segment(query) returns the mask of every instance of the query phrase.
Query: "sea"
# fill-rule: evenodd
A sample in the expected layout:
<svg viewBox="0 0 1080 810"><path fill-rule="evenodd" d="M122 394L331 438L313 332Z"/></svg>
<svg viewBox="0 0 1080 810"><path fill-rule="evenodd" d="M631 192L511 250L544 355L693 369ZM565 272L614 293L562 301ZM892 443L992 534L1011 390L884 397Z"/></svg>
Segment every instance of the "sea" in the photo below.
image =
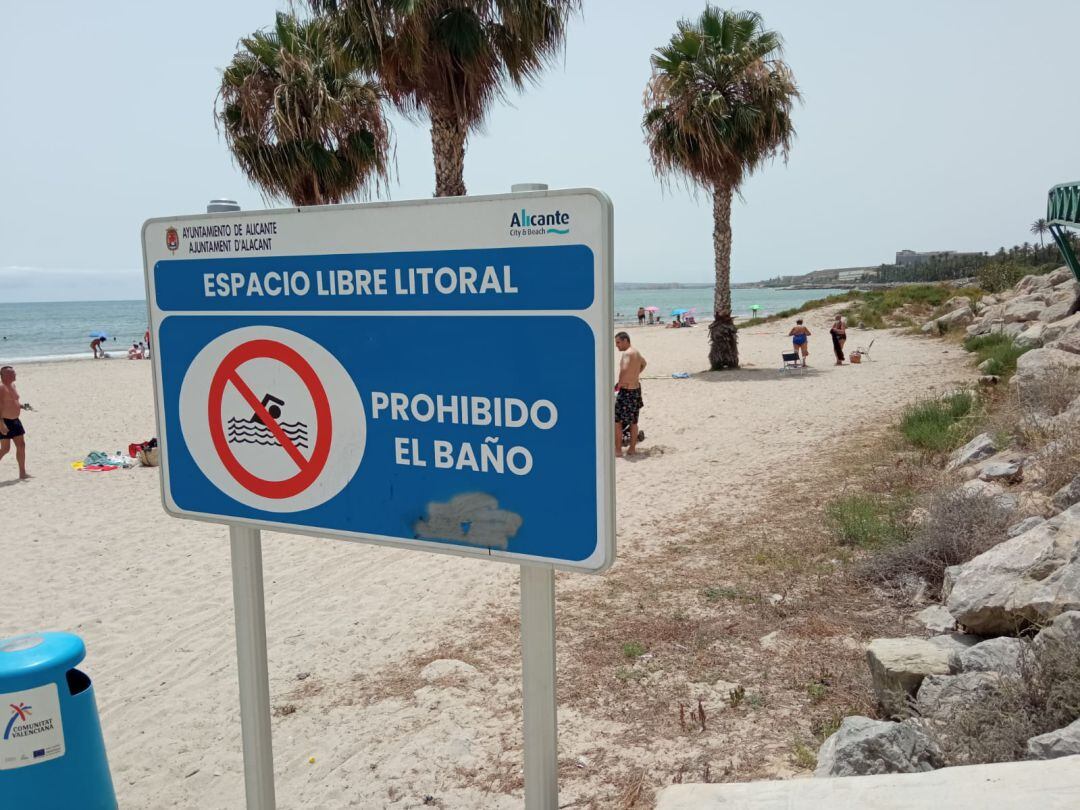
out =
<svg viewBox="0 0 1080 810"><path fill-rule="evenodd" d="M146 302L142 300L42 303L0 303L0 364L91 358L91 332L104 332L109 338L104 346L111 357L125 357L132 343L142 340L148 327ZM636 311L639 306L656 306L658 315L668 322L672 310L696 308L700 320L710 318L712 309L712 288L682 288L647 290L616 289L614 307L616 324L636 323ZM759 305L759 316L798 306L808 300L824 297L844 290L791 290L771 289L733 289L733 306L735 317L751 317L751 305Z"/></svg>
<svg viewBox="0 0 1080 810"><path fill-rule="evenodd" d="M639 290L616 289L614 297L615 323L624 325L636 323L637 307L657 306L656 315L662 317L665 323L670 321L672 311L678 309L696 309L697 319L711 320L713 309L713 287L691 288L657 289ZM808 301L848 291L844 289L798 289L754 288L732 290L732 309L736 319L753 317L752 306L758 305L757 315L761 317L798 306Z"/></svg>

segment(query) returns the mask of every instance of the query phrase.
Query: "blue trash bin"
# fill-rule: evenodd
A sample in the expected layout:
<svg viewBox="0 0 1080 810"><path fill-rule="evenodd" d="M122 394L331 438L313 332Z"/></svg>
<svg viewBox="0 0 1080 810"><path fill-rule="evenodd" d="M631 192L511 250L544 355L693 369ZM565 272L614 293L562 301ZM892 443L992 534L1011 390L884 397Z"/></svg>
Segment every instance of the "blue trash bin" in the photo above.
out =
<svg viewBox="0 0 1080 810"><path fill-rule="evenodd" d="M46 632L0 640L0 806L54 810L116 810L117 806L91 680L75 666L85 658L85 645L79 637L69 633Z"/></svg>

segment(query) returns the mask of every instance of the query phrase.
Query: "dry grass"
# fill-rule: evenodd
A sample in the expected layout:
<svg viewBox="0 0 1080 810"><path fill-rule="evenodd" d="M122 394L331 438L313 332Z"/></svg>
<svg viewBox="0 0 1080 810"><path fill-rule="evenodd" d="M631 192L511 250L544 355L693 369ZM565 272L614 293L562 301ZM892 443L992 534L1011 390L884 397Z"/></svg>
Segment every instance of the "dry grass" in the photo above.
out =
<svg viewBox="0 0 1080 810"><path fill-rule="evenodd" d="M1023 411L1034 416L1056 416L1064 412L1080 395L1080 369L1062 365L1058 368L1026 381L1016 389L1020 406Z"/></svg>
<svg viewBox="0 0 1080 810"><path fill-rule="evenodd" d="M1037 458L1044 489L1051 494L1069 483L1080 474L1080 424L1075 424L1050 433L1045 436L1045 442L1039 452Z"/></svg>
<svg viewBox="0 0 1080 810"><path fill-rule="evenodd" d="M1046 648L1036 657L1029 652L1022 659L1019 677L1007 677L980 699L966 706L949 720L948 728L936 733L949 765L960 765L1025 760L1027 739L1062 728L1080 717L1080 651L1073 645L1054 645Z"/></svg>
<svg viewBox="0 0 1080 810"><path fill-rule="evenodd" d="M1015 521L1014 513L1004 508L993 498L983 494L958 490L930 498L926 515L909 542L889 547L867 558L860 566L860 573L870 581L895 589L906 590L913 579L924 581L936 592L940 589L946 567L967 562L1005 539L1008 526Z"/></svg>
<svg viewBox="0 0 1080 810"><path fill-rule="evenodd" d="M785 484L783 494L760 492L760 511L748 511L739 518L703 522L701 508L670 516L669 542L645 549L624 548L617 565L601 578L558 575L558 685L563 753L573 749L575 757L560 761L562 792L581 808L642 808L650 806L657 789L677 781L739 781L790 775L813 767L815 750L847 714L876 714L862 645L873 636L905 632L906 607L859 582L851 573L861 553L837 544L824 526L822 502L841 493L844 480L859 480L870 493L933 485L939 474L916 453L883 459L882 444L900 440L884 428L875 435L860 434L801 471L797 489ZM467 694L481 715L498 718L501 755L478 769L457 771L458 784L496 795L520 794L520 659L516 602L475 616L466 636L484 643L441 646L397 665L327 688L317 704L365 706L387 700L411 701L417 689L433 686L418 675L431 660L448 657L469 662L484 675ZM289 694L281 703L308 710L298 695ZM585 740L587 767L576 761Z"/></svg>

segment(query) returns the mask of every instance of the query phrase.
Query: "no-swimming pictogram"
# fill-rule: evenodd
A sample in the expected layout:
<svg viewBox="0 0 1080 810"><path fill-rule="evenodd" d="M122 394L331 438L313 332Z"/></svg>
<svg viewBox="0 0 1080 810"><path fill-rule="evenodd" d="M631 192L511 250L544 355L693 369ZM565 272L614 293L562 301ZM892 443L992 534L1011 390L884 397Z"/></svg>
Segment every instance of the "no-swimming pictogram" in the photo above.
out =
<svg viewBox="0 0 1080 810"><path fill-rule="evenodd" d="M323 345L298 331L267 325L232 328L209 341L186 366L179 399L179 414L184 444L202 475L222 494L249 507L281 514L303 511L321 505L342 491L359 467L366 443L366 423L363 404L356 386L339 361Z"/></svg>
<svg viewBox="0 0 1080 810"><path fill-rule="evenodd" d="M242 486L256 495L270 499L290 498L305 490L319 477L329 457L333 434L333 420L328 396L318 374L298 352L281 342L268 339L256 339L242 343L227 354L212 378L209 389L207 413L211 438L222 463L231 476ZM242 365L260 359L275 361L299 377L313 405L315 438L314 445L310 446L309 425L301 420L287 421L284 400L267 391L261 397L254 392L263 388L256 379L246 380ZM253 444L281 449L293 463L296 471L290 476L277 481L250 461L245 465L235 454L231 444ZM224 395L228 388L234 389L249 409L243 414L224 415L223 410Z"/></svg>

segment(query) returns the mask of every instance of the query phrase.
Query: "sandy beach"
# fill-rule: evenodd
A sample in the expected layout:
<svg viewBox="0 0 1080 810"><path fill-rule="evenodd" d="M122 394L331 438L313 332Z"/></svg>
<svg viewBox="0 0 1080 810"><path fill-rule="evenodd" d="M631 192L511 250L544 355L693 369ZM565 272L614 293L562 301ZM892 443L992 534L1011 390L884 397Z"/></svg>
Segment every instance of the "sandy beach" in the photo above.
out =
<svg viewBox="0 0 1080 810"><path fill-rule="evenodd" d="M19 366L18 388L33 410L25 416L31 482L18 483L12 459L0 463L0 554L0 637L44 628L77 632L88 644L86 670L94 679L118 801L123 808L237 808L244 803L227 529L223 526L172 519L161 510L157 470L141 468L96 474L74 472L68 465L92 450L112 451L155 435L150 363L109 360ZM477 774L498 764L511 771L520 764L520 717L507 710L517 699L519 672L443 664L417 673L415 662L440 658L439 650L485 647L484 620L501 621L516 610L517 572L514 566L273 533L263 535L277 793L280 808L396 807L520 808L521 792L501 793ZM762 499L821 466L844 437L886 422L907 403L971 377L962 349L896 332L851 331L848 350L874 342L871 363L834 368L827 332L830 310L810 312L811 368L804 372L779 372L781 350L788 345L786 322L744 330L740 335L741 371L705 373L707 329L629 329L634 343L648 359L641 426L648 436L638 457L617 463L619 559L640 559L682 535L691 539L696 522L736 519L763 506ZM606 728L575 709L560 713L561 757L568 762L604 744ZM564 801L588 802L591 787L606 778L600 769L584 779L564 774ZM559 575L559 588L599 588L605 578Z"/></svg>

